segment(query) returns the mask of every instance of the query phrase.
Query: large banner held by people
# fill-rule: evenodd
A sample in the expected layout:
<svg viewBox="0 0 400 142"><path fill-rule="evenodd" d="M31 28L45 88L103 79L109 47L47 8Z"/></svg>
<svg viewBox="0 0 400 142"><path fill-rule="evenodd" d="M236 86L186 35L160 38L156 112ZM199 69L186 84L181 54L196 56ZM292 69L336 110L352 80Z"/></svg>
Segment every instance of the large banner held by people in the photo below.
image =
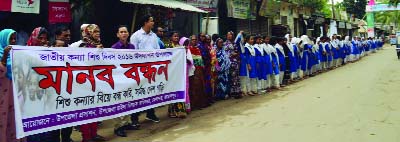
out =
<svg viewBox="0 0 400 142"><path fill-rule="evenodd" d="M12 65L14 99L16 114L16 118L17 138L67 127L110 119L168 104L185 101L185 95L186 53L184 48L179 48L147 51L143 50L105 49L93 48L57 48L35 47L13 46L11 59Z"/></svg>

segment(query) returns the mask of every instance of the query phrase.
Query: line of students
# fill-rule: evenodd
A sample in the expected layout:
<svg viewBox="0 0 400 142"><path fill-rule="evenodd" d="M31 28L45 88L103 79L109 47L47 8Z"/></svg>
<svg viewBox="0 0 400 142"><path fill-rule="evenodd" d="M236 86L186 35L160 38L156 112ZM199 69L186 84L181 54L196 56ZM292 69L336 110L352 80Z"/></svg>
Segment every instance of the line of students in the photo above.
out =
<svg viewBox="0 0 400 142"><path fill-rule="evenodd" d="M321 37L312 41L308 36L304 35L299 38L292 38L288 33L285 38L279 37L275 37L251 35L244 38L243 34L240 32L236 39L240 41L240 51L241 62L240 71L242 92L246 95L251 95L251 96L268 92L274 89L278 89L292 83L328 70L336 68L350 62L354 62L367 55L373 53L382 48L384 42L380 39L369 38L367 41L365 38L355 37L351 42L349 36L345 36L344 40L336 35L334 35L330 38L326 37Z"/></svg>

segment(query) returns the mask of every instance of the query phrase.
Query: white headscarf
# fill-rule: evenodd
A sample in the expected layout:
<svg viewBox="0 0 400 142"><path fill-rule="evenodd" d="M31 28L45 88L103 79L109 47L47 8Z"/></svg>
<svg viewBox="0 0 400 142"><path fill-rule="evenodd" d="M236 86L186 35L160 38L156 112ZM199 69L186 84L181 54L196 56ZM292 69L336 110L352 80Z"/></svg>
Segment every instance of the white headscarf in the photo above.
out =
<svg viewBox="0 0 400 142"><path fill-rule="evenodd" d="M290 42L292 44L297 44L298 42L298 38L295 37L294 36Z"/></svg>
<svg viewBox="0 0 400 142"><path fill-rule="evenodd" d="M348 36L346 36L344 41L344 45L345 44L350 47L353 46L351 44L350 37Z"/></svg>
<svg viewBox="0 0 400 142"><path fill-rule="evenodd" d="M310 44L312 43L307 35L302 35L300 39L301 39L302 43L299 48L303 48L305 46L303 45Z"/></svg>
<svg viewBox="0 0 400 142"><path fill-rule="evenodd" d="M289 38L290 38L290 34L286 34L284 37L286 38L288 42L290 41Z"/></svg>

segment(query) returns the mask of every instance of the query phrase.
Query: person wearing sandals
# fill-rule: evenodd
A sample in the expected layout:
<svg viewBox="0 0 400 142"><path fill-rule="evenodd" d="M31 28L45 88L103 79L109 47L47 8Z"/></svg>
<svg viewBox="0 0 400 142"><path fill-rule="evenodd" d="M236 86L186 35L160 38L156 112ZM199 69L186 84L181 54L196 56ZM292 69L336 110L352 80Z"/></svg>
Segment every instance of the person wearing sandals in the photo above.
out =
<svg viewBox="0 0 400 142"><path fill-rule="evenodd" d="M247 68L249 75L248 73L249 86L250 86L249 90L251 91L248 95L253 96L257 94L257 80L258 74L257 76L256 60L256 56L254 44L255 42L255 36L248 36L247 39L248 39L246 44L245 45L245 52L247 60Z"/></svg>
<svg viewBox="0 0 400 142"><path fill-rule="evenodd" d="M241 30L235 39L235 43L237 43L239 52L240 63L239 64L239 72L240 84L241 92L242 92L241 96L247 96L247 92L248 93L250 88L247 86L249 85L248 80L247 60L247 56L245 52L245 39L243 34L243 30L242 32Z"/></svg>
<svg viewBox="0 0 400 142"><path fill-rule="evenodd" d="M240 58L239 53L240 41L235 42L233 38L234 38L234 33L231 31L226 34L227 39L224 44L225 46L225 50L228 52L231 64L230 66L229 81L230 91L230 95L236 99L238 99L242 98L240 85L241 85L239 74L240 66Z"/></svg>
<svg viewBox="0 0 400 142"><path fill-rule="evenodd" d="M267 87L271 89L268 90L270 91L273 89L278 89L279 87L279 69L278 56L276 50L273 46L273 44L275 43L271 42L271 38L269 36L265 36L264 38L264 42L266 46L264 47L265 52L270 56L270 63L266 65L271 69L268 70L268 74Z"/></svg>
<svg viewBox="0 0 400 142"><path fill-rule="evenodd" d="M264 56L263 68L265 68L265 75L266 80L264 81L265 89L266 92L270 92L271 84L271 82L270 84L272 78L271 75L273 74L272 61L272 51L271 53L270 49L273 48L269 43L269 37L265 36L263 38L263 43L261 44L261 48L263 51Z"/></svg>
<svg viewBox="0 0 400 142"><path fill-rule="evenodd" d="M217 74L216 87L216 96L218 100L220 100L227 99L229 94L229 75L230 67L231 63L229 58L229 54L225 49L223 42L224 41L220 38L219 37L216 41L215 45L216 53L216 57L218 61L218 65L216 67Z"/></svg>
<svg viewBox="0 0 400 142"><path fill-rule="evenodd" d="M267 78L266 73L267 75L266 70L268 68L265 68L264 63L265 61L264 54L262 46L262 37L260 36L255 36L255 40L256 42L254 45L255 52L256 56L256 62L257 78L257 93L263 93L267 92L265 90L266 84L264 83Z"/></svg>
<svg viewBox="0 0 400 142"><path fill-rule="evenodd" d="M188 48L192 54L193 61L195 68L193 75L189 77L189 85L190 83L189 90L190 102L191 108L192 110L205 108L208 104L208 95L206 94L205 85L205 80L204 76L205 72L205 67L200 48L198 46L197 36L193 34L190 38L190 43L188 46Z"/></svg>
<svg viewBox="0 0 400 142"><path fill-rule="evenodd" d="M188 48L190 41L190 39L186 37L182 37L179 41L179 45L185 47L186 53L186 58L187 60L186 65L187 69L186 82L186 102L185 100L186 114L187 114L191 112L191 106L189 92L189 77L193 76L194 74L195 68L194 64L193 57L190 50Z"/></svg>
<svg viewBox="0 0 400 142"><path fill-rule="evenodd" d="M168 107L168 116L171 118L185 118L186 116L186 111L185 102L177 102L179 103L169 104ZM179 37L179 33L175 31L173 31L172 33L171 31L169 38L170 36L170 43L165 47L170 48L182 47L181 46L179 43L180 38Z"/></svg>

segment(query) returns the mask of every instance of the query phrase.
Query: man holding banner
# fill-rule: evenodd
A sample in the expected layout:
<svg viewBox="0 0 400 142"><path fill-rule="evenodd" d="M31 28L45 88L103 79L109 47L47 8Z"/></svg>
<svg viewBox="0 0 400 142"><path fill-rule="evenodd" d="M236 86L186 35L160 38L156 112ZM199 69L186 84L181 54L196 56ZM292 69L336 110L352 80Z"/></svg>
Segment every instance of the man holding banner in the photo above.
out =
<svg viewBox="0 0 400 142"><path fill-rule="evenodd" d="M121 137L127 137L125 130L135 130L139 128L130 124L129 123L129 115L125 115L125 116L115 118L114 121L114 134ZM117 36L119 39L119 41L113 45L112 46L113 49L135 49L134 45L130 43L129 44L128 37L129 39L129 34L127 26L123 25L122 25L118 27Z"/></svg>
<svg viewBox="0 0 400 142"><path fill-rule="evenodd" d="M137 31L131 36L130 41L135 47L137 49L145 49L149 50L156 49L160 49L160 47L158 43L158 38L156 34L151 31L151 30L154 26L154 24L153 17L149 15L144 15L141 20L141 24L143 24L141 29ZM157 123L160 122L159 118L155 115L155 111L152 107L145 112L147 113L146 118L147 119ZM131 117L132 125L135 127L139 127L140 125L138 121L138 116L139 118L140 113L135 113L131 115Z"/></svg>

